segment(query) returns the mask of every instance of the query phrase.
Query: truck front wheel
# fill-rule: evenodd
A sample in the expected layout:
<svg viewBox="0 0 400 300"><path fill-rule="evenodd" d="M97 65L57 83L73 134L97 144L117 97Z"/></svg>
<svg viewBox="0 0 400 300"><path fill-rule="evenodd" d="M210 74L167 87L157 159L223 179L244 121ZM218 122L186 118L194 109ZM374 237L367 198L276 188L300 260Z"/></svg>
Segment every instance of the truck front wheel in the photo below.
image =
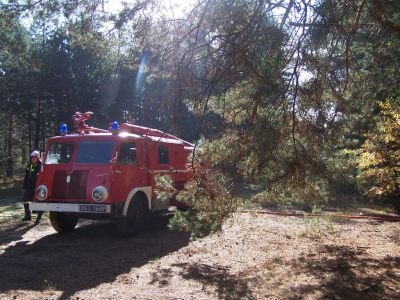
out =
<svg viewBox="0 0 400 300"><path fill-rule="evenodd" d="M73 230L74 230L79 218L76 216L59 212L50 212L50 219L52 227L59 233L69 232Z"/></svg>
<svg viewBox="0 0 400 300"><path fill-rule="evenodd" d="M118 233L124 236L131 236L136 234L140 232L143 228L148 214L148 210L145 203L145 199L139 195L135 195L131 201L128 208L127 215L119 219L116 224Z"/></svg>

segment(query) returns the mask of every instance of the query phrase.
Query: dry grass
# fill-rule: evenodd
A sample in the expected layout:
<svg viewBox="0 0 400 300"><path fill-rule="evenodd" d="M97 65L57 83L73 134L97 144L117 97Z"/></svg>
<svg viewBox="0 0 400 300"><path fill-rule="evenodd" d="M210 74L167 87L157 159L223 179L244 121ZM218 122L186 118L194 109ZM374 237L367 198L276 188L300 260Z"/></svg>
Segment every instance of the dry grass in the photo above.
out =
<svg viewBox="0 0 400 300"><path fill-rule="evenodd" d="M33 228L4 228L1 233L0 264L4 270L0 280L0 298L33 299L254 299L397 299L400 294L400 223L329 219L329 226L333 232L326 231L322 221L316 225L310 225L301 218L246 214L237 214L224 228L222 232L190 243L188 235L168 231L164 225L155 227L134 238L122 239L114 236L111 224L100 223L81 226L76 232L65 236L54 235L52 229L45 223ZM307 234L315 229L322 226L319 234Z"/></svg>

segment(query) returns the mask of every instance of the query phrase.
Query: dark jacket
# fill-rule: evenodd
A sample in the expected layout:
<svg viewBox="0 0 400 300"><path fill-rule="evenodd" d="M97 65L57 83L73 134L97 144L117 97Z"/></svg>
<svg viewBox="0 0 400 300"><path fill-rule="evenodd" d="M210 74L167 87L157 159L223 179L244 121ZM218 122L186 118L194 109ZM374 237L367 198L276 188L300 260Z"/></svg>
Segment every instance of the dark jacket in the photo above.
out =
<svg viewBox="0 0 400 300"><path fill-rule="evenodd" d="M23 183L23 187L28 193L33 194L35 189L36 182L38 174L41 168L41 165L40 160L36 165L35 167L31 161L27 166L25 175Z"/></svg>

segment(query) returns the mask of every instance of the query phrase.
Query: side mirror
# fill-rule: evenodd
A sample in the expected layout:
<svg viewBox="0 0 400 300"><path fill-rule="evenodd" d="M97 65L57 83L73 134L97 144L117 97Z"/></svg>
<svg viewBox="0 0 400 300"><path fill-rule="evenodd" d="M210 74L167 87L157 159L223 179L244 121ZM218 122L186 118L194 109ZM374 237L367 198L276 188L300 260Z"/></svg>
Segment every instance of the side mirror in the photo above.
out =
<svg viewBox="0 0 400 300"><path fill-rule="evenodd" d="M40 149L39 154L40 152L40 156L41 168L40 172L43 173L44 169L44 164L45 160L44 160L45 158L44 153L45 155L45 151L44 149Z"/></svg>
<svg viewBox="0 0 400 300"><path fill-rule="evenodd" d="M110 161L110 163L115 163L119 160L118 159L119 154L117 150L115 154L115 155Z"/></svg>

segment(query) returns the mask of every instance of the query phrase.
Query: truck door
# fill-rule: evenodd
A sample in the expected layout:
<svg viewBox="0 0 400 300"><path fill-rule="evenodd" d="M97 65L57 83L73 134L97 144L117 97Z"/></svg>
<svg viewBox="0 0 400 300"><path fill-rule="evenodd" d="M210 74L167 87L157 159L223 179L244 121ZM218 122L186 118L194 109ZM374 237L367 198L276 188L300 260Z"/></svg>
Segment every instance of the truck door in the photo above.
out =
<svg viewBox="0 0 400 300"><path fill-rule="evenodd" d="M142 152L137 142L133 141L121 141L118 148L118 154L116 163L113 166L113 171L112 188L113 198L118 202L122 202L126 200L129 193L135 188L147 185L147 179L146 172L139 167L139 162L142 158L141 159Z"/></svg>

